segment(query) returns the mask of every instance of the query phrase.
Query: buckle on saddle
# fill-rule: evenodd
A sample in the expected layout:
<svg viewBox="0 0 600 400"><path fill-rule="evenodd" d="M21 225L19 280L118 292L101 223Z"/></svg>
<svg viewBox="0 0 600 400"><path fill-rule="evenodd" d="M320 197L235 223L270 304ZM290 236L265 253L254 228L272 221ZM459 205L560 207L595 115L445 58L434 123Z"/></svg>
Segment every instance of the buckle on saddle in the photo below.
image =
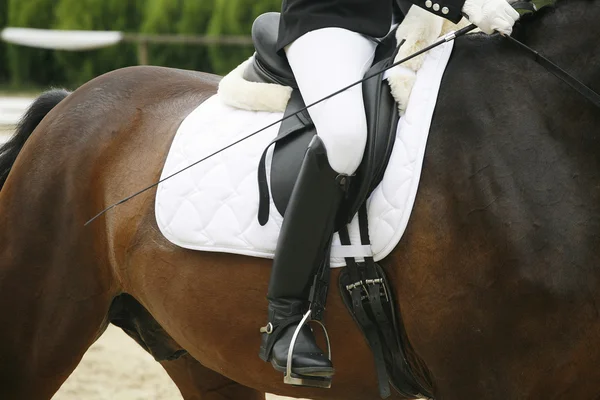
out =
<svg viewBox="0 0 600 400"><path fill-rule="evenodd" d="M331 378L329 377L303 376L305 375L292 374L292 362L293 352L300 330L308 321L311 315L312 311L310 308L304 315L293 335L289 347L287 359L286 372L284 376L284 383L297 386L306 386L320 388L331 388ZM325 335L329 361L332 358L330 340L328 333L323 323L317 320L313 320L321 326Z"/></svg>
<svg viewBox="0 0 600 400"><path fill-rule="evenodd" d="M361 299L364 301L366 298L368 300L369 296L368 285L379 285L380 296L385 298L388 303L390 299L384 280L381 278L376 279L369 279L361 280L357 282L347 285L346 284L346 288L351 295L354 289L361 288Z"/></svg>
<svg viewBox="0 0 600 400"><path fill-rule="evenodd" d="M367 285L380 285L380 295L383 294L383 298L384 296L387 302L391 301L390 300L385 283L382 278L379 278L375 279L366 279L365 281Z"/></svg>

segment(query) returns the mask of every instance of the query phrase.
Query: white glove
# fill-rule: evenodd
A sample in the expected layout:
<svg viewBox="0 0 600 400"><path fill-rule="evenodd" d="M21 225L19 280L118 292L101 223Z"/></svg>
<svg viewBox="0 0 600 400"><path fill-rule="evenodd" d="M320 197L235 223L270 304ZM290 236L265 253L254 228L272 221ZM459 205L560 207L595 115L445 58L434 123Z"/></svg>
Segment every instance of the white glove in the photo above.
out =
<svg viewBox="0 0 600 400"><path fill-rule="evenodd" d="M469 20L487 34L491 34L495 31L508 35L512 34L512 28L515 22L519 19L520 15L506 0L466 0L462 10L467 16Z"/></svg>

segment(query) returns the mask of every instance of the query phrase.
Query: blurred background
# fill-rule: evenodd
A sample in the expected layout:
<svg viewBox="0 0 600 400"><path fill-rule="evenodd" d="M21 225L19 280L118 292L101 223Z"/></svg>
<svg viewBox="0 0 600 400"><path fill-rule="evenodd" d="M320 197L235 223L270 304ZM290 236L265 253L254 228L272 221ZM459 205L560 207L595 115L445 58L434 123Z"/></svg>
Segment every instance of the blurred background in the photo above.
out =
<svg viewBox="0 0 600 400"><path fill-rule="evenodd" d="M0 92L37 92L50 86L65 87L72 90L94 77L111 70L131 65L148 64L165 66L224 74L251 55L253 51L249 36L252 23L256 16L264 12L280 10L281 0L0 0L0 30L6 27L77 30L116 31L124 32L124 40L108 47L93 50L81 51L47 50L16 45L0 41ZM234 44L228 44L224 35L233 39ZM202 44L213 38L214 44Z"/></svg>
<svg viewBox="0 0 600 400"><path fill-rule="evenodd" d="M0 92L37 92L50 86L59 86L72 90L89 80L105 72L130 65L149 64L225 74L252 54L253 49L249 35L252 23L260 13L280 10L281 0L0 0L0 31L6 27L33 28L64 30L118 31L124 33L123 40L113 45L95 50L79 51L47 50L10 44L0 40ZM547 4L552 0L535 0L538 5Z"/></svg>

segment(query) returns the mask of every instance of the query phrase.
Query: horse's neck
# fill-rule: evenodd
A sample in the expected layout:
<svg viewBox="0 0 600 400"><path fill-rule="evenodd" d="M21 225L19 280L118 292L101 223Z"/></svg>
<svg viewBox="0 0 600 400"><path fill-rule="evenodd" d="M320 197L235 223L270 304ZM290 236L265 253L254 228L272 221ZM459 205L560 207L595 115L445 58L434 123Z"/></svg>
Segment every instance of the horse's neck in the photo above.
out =
<svg viewBox="0 0 600 400"><path fill-rule="evenodd" d="M521 39L544 55L565 66L574 68L590 61L588 55L597 55L600 51L600 23L600 0L559 0L558 6L553 10L541 10L544 15L527 24ZM597 57L595 61L600 61Z"/></svg>
<svg viewBox="0 0 600 400"><path fill-rule="evenodd" d="M544 14L531 21L524 21L524 30L516 33L521 35L520 39L595 91L600 92L600 34L600 0L560 0L555 10L542 10ZM536 84L535 91L548 91L544 97L546 101L545 108L553 123L559 124L567 122L563 116L566 104L566 99L576 95L574 102L580 105L580 109L594 108L590 103L584 100L580 103L582 97L563 84L558 84L558 79L540 68L540 77L545 77L546 86L543 80L533 80ZM587 120L570 120L568 122L576 132L576 124L587 124Z"/></svg>

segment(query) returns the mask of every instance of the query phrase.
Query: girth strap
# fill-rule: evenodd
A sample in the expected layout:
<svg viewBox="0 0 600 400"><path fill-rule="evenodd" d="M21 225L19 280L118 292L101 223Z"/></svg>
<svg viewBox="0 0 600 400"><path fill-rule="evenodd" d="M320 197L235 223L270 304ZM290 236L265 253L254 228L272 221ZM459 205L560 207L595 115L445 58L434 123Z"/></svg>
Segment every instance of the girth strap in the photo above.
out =
<svg viewBox="0 0 600 400"><path fill-rule="evenodd" d="M346 258L346 266L341 273L339 282L340 290L344 303L359 326L373 352L378 379L380 397L385 398L391 396L390 381L399 393L409 398L420 397L431 397L430 393L417 382L412 373L404 354L403 344L400 339L399 334L403 331L403 327L399 325L395 315L396 309L392 291L383 269L370 257L364 257L364 262L358 262L353 258ZM363 245L370 244L366 206L364 203L358 212L360 237ZM351 245L348 231L345 227L339 231L340 240L342 245Z"/></svg>
<svg viewBox="0 0 600 400"><path fill-rule="evenodd" d="M344 301L351 310L351 314L361 328L374 356L380 394L381 397L385 399L391 395L388 373L383 352L383 347L376 326L368 314L363 304L363 294L367 289L362 290L358 287L348 288L347 284L346 287L340 287L340 291L349 290L351 298L351 305ZM363 267L356 263L355 258L348 258L346 268L354 285L364 285L365 278ZM342 245L349 245L350 241L347 226L338 232Z"/></svg>

